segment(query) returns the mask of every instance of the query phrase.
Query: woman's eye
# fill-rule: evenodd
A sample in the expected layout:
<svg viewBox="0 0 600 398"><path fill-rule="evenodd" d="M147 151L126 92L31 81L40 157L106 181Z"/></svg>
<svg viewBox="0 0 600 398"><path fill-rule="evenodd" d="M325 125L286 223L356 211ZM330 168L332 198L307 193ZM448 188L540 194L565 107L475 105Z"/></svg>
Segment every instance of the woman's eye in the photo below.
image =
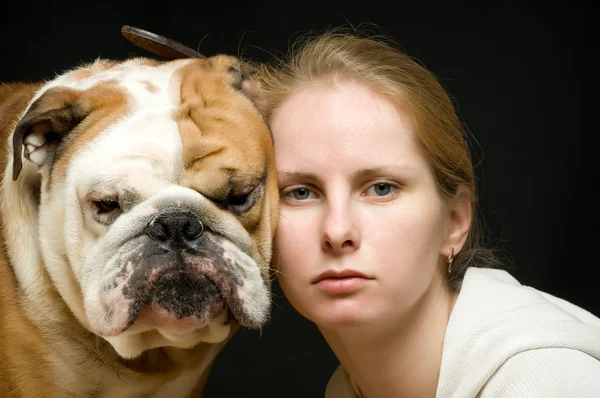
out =
<svg viewBox="0 0 600 398"><path fill-rule="evenodd" d="M393 185L389 183L380 182L372 185L367 189L367 194L371 196L379 196L381 197L386 196L394 192L394 191L398 188Z"/></svg>
<svg viewBox="0 0 600 398"><path fill-rule="evenodd" d="M308 199L310 195L310 191L308 189L304 188L299 188L295 189L291 192L295 200L304 200Z"/></svg>
<svg viewBox="0 0 600 398"><path fill-rule="evenodd" d="M283 195L286 199L294 201L306 201L314 198L317 195L309 189L304 187L299 187L287 191Z"/></svg>

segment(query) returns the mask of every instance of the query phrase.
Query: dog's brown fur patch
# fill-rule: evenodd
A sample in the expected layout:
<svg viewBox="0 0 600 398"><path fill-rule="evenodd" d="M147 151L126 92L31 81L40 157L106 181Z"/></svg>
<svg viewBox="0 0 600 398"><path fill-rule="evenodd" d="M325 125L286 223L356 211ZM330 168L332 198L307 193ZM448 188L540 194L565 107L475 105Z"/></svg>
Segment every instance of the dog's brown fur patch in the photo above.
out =
<svg viewBox="0 0 600 398"><path fill-rule="evenodd" d="M181 95L181 106L176 117L183 144L183 154L184 172L182 184L200 192L206 196L217 200L223 200L230 194L242 195L262 181L266 182L265 193L257 204L248 212L240 216L240 220L246 229L254 236L272 236L264 233L266 229L274 231L278 208L268 207L264 197L277 197L275 167L271 151L265 152L265 148L271 148L271 135L264 121L251 100L241 101L233 99L245 95L241 90L238 59L228 56L217 56L208 60L200 59L181 69L182 88ZM260 257L268 259L267 248L271 244L266 242ZM207 187L220 187L221 191L209 191ZM269 178L261 173L265 170L271 174ZM238 142L236 146L227 145L231 142ZM229 90L223 90L224 84ZM237 176L237 180L233 180L233 176Z"/></svg>
<svg viewBox="0 0 600 398"><path fill-rule="evenodd" d="M116 82L108 81L98 85L79 93L73 101L78 103L81 107L89 112L84 121L72 133L74 137L70 144L57 161L53 169L52 179L61 178L65 178L69 161L73 156L87 144L93 140L102 131L115 122L117 118L121 117L128 112L127 96L123 89L119 87Z"/></svg>
<svg viewBox="0 0 600 398"><path fill-rule="evenodd" d="M41 330L28 319L25 309L23 293L19 288L4 247L0 245L0 326L0 374L8 374L13 377L3 378L0 384L0 397L6 397L53 396L57 386L47 377L50 369L47 360L50 353L41 335ZM0 168L3 178L12 178L4 175L8 158L12 152L7 146L9 135L12 131L20 115L42 84L15 83L0 85L0 159ZM4 227L0 231L0 237L4 243ZM14 336L19 336L17 345ZM4 217L2 217L2 228L4 225ZM0 196L3 190L0 185Z"/></svg>

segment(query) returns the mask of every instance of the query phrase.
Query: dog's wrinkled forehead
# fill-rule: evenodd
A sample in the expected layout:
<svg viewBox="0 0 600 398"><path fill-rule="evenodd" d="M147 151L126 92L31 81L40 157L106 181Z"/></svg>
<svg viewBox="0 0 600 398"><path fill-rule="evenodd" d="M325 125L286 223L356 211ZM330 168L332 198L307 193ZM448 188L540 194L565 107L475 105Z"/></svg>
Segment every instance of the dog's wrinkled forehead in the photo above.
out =
<svg viewBox="0 0 600 398"><path fill-rule="evenodd" d="M154 177L199 190L208 180L212 196L225 196L231 190L244 189L243 184L252 185L254 180L261 178L265 167L265 150L270 144L270 137L267 127L250 100L240 89L242 85L238 61L230 56L217 56L207 59L190 59L162 62L145 59L136 59L121 63L102 61L72 71L49 83L33 104L25 117L30 119L27 134L44 136L38 139L55 146L44 152L30 155L41 157L49 164L50 180L63 180L70 169L83 158L90 167L85 168L86 173L96 174L94 179L97 184L106 176L106 184L112 179L133 178L137 174ZM36 138L30 138L23 145L36 145ZM78 164L76 173L83 178L82 167ZM52 138L59 134L61 138L54 143Z"/></svg>

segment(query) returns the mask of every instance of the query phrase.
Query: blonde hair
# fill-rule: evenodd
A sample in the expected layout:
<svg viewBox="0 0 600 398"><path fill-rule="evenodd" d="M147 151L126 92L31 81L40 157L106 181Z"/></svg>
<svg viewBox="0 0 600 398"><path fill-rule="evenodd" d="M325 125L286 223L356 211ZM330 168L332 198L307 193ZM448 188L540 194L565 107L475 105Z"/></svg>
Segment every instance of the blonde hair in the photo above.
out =
<svg viewBox="0 0 600 398"><path fill-rule="evenodd" d="M465 132L450 97L433 73L400 50L378 38L366 36L336 28L316 36L306 36L291 47L288 57L274 64L261 64L255 77L261 88L260 103L264 115L268 123L281 104L297 89L315 81L325 82L329 81L348 80L360 83L382 95L410 116L419 143L427 157L434 174L438 191L444 202L466 192L461 187L469 189L463 199L472 202L473 221L465 244L460 252L455 255L450 281L453 288L458 289L467 267L494 267L501 264L491 250L484 248L476 209L477 200L474 169Z"/></svg>

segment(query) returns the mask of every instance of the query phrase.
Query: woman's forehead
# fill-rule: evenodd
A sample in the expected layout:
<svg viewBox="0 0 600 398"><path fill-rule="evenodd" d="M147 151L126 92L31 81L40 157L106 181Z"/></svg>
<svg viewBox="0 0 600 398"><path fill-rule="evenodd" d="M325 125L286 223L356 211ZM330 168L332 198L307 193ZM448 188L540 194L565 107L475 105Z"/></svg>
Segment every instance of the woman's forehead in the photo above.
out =
<svg viewBox="0 0 600 398"><path fill-rule="evenodd" d="M275 115L271 126L274 140L278 169L288 171L307 171L301 168L344 167L349 170L384 168L403 165L412 168L425 168L427 163L417 142L409 118L384 97L363 86L352 83L306 87L292 95L281 107Z"/></svg>

